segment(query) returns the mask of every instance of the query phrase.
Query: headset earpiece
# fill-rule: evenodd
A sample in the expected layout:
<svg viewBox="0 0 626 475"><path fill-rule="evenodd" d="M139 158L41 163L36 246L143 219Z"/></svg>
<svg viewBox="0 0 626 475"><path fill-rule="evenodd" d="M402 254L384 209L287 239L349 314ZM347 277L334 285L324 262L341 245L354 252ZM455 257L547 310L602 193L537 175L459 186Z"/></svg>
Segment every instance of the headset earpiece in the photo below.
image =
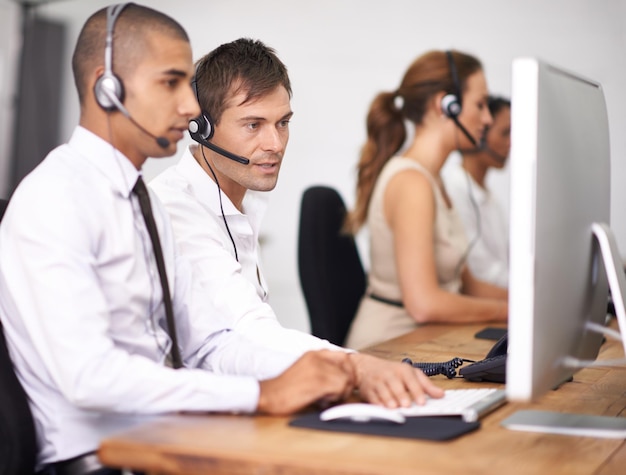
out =
<svg viewBox="0 0 626 475"><path fill-rule="evenodd" d="M209 141L212 137L214 133L214 127L211 115L202 109L200 115L190 120L188 124L188 130L194 140L201 142L196 137L203 139L205 141ZM196 80L194 75L191 85L197 100L199 103L199 98Z"/></svg>
<svg viewBox="0 0 626 475"><path fill-rule="evenodd" d="M442 98L441 103L441 107L442 111L446 116L450 118L457 118L461 111L461 104L458 98L455 94L447 94Z"/></svg>
<svg viewBox="0 0 626 475"><path fill-rule="evenodd" d="M244 157L237 155L218 146L210 141L214 133L215 127L212 118L208 112L201 110L200 115L190 120L188 124L188 130L192 139L198 143L225 157L245 165L249 164L250 160ZM200 104L196 79L197 73L192 80L191 85L197 100Z"/></svg>
<svg viewBox="0 0 626 475"><path fill-rule="evenodd" d="M188 130L192 137L198 136L207 141L213 136L213 130L212 123L210 119L204 111L203 111L200 116L194 118L190 120L188 126Z"/></svg>
<svg viewBox="0 0 626 475"><path fill-rule="evenodd" d="M97 103L106 111L112 111L118 109L118 105L110 97L116 97L121 105L124 100L124 89L122 81L112 70L113 47L113 37L114 27L118 17L121 13L128 3L123 3L114 5L108 7L106 12L107 18L106 40L105 45L104 72L97 80L94 86L94 93Z"/></svg>
<svg viewBox="0 0 626 475"><path fill-rule="evenodd" d="M108 74L105 72L99 77L94 86L94 92L96 100L100 107L109 112L117 109L116 104L110 99L111 95L118 99L119 103L123 103L124 99L124 89L123 84L119 78L112 73Z"/></svg>

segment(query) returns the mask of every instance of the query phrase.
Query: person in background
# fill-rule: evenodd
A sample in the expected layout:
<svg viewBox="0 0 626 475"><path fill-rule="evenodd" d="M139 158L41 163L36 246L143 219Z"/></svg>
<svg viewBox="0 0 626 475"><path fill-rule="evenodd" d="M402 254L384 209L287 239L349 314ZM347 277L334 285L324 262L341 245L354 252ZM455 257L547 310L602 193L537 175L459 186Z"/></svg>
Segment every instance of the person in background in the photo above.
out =
<svg viewBox="0 0 626 475"><path fill-rule="evenodd" d="M504 322L508 318L507 291L476 279L466 265L468 243L461 220L453 207L439 174L451 151L478 145L478 139L492 122L487 105L488 90L481 63L473 56L457 51L430 51L417 58L408 68L397 91L379 93L371 104L367 118L367 141L363 147L358 165L356 207L347 215L346 228L354 234L366 223L370 241L370 267L367 292L362 300L348 335L347 346L361 348L406 333L425 323ZM407 141L406 120L412 124L411 140Z"/></svg>
<svg viewBox="0 0 626 475"><path fill-rule="evenodd" d="M468 257L468 265L473 274L478 278L504 288L508 287L509 270L508 241L509 237L508 226L502 209L496 197L487 186L486 179L490 169L502 169L505 165L510 151L511 105L509 100L501 97L488 97L488 107L493 119L492 125L488 127L479 147L467 150L461 150L461 161L445 169L443 174L446 188L454 205L462 220L468 237L471 241Z"/></svg>
<svg viewBox="0 0 626 475"><path fill-rule="evenodd" d="M258 40L241 38L220 46L199 60L196 67L195 85L202 113L190 123L191 135L198 143L189 147L178 164L167 169L150 182L150 186L159 197L171 216L175 238L181 251L193 264L195 273L205 287L205 298L216 303L219 315L228 320L233 329L258 343L298 355L310 350L324 348L348 355L353 366L360 397L370 402L392 407L405 406L423 399L425 394L436 397L444 394L420 371L400 362L393 362L340 348L309 334L281 326L268 301L268 287L262 273L259 252L259 229L267 205L268 193L275 187L289 137L289 125L293 114L291 106L291 86L287 70L273 50Z"/></svg>
<svg viewBox="0 0 626 475"><path fill-rule="evenodd" d="M161 414L182 411L290 414L313 403L342 400L353 392L355 376L348 354L323 349L296 356L255 344L232 330L204 294L204 288L192 279L191 265L177 253L169 219L163 206L146 190L141 169L147 158L172 156L190 120L201 112L190 84L194 70L187 32L172 18L142 5L122 4L99 10L86 21L79 35L72 62L80 104L80 121L68 142L52 151L16 188L0 226L0 318L16 373L27 394L39 439L37 473L61 475L122 473L101 465L96 454L101 439Z"/></svg>

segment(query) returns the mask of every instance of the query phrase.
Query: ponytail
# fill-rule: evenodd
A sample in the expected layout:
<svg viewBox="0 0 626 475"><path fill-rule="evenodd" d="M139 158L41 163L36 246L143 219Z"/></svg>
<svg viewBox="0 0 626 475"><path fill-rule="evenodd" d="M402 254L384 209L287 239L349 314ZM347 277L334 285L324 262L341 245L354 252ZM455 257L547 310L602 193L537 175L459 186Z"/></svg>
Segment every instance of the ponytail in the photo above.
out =
<svg viewBox="0 0 626 475"><path fill-rule="evenodd" d="M357 168L358 179L355 209L346 216L345 230L355 235L365 222L374 186L380 172L389 159L399 151L406 139L406 132L401 108L397 108L396 101L403 99L395 92L383 92L378 95L371 104L366 121L367 131L367 140L362 148Z"/></svg>

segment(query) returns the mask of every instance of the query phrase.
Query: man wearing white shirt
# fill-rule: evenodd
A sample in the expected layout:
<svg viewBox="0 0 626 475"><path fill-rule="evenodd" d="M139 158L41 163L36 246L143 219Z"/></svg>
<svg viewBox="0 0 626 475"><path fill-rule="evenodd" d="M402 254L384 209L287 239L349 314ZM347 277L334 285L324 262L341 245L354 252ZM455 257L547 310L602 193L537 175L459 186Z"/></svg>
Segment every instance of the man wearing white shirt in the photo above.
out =
<svg viewBox="0 0 626 475"><path fill-rule="evenodd" d="M102 438L162 413L182 411L217 411L277 414L289 414L317 401L338 401L353 391L355 375L347 355L332 351L309 352L300 358L257 345L230 329L230 321L206 299L203 284L193 279L191 267L177 252L167 212L153 195L151 201L168 284L162 284L155 260L157 253L133 189L141 176L141 167L147 158L173 155L189 120L200 112L190 83L194 70L188 36L180 24L158 12L132 3L100 10L87 20L78 38L72 64L81 106L80 121L68 143L53 150L14 192L0 227L0 318L17 375L28 396L40 445L36 470L50 474L119 473L99 465L95 452ZM166 365L174 334L166 324L165 287L171 296L179 352L184 366L177 370Z"/></svg>
<svg viewBox="0 0 626 475"><path fill-rule="evenodd" d="M267 198L266 193L275 187L289 136L289 123L293 114L290 106L291 88L286 68L272 49L259 41L243 38L222 45L203 57L196 65L195 85L202 113L190 123L191 136L200 144L190 146L177 165L168 169L151 181L150 185L170 213L176 240L183 254L193 263L195 273L207 289L206 297L214 302L221 314L230 319L233 328L256 342L298 355L312 349L327 348L349 353L354 368L360 396L371 402L395 407L423 399L424 391L435 397L443 394L420 371L399 362L392 362L340 348L309 334L282 327L267 300L267 286L264 280L259 259L259 229Z"/></svg>
<svg viewBox="0 0 626 475"><path fill-rule="evenodd" d="M504 167L509 154L511 120L509 100L497 97L489 97L488 104L493 120L492 126L487 130L480 148L473 150L462 151L462 161L448 168L444 176L446 188L465 227L467 236L471 243L468 258L468 265L475 276L480 279L505 288L508 286L509 266L508 246L509 242L508 224L499 202L486 184L486 177L490 169L500 169Z"/></svg>

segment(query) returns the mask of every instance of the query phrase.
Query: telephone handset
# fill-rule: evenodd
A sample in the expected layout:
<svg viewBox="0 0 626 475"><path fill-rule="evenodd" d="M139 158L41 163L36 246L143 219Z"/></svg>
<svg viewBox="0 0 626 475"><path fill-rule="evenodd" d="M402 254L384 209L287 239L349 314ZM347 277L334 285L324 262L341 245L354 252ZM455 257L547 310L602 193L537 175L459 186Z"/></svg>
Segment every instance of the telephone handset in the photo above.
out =
<svg viewBox="0 0 626 475"><path fill-rule="evenodd" d="M488 381L492 382L505 383L506 375L506 361L508 345L508 332L498 340L486 355L485 359L473 363L460 369L459 375L471 381Z"/></svg>
<svg viewBox="0 0 626 475"><path fill-rule="evenodd" d="M508 333L505 333L493 346L487 354L485 358L491 358L499 356L506 356L508 348Z"/></svg>

